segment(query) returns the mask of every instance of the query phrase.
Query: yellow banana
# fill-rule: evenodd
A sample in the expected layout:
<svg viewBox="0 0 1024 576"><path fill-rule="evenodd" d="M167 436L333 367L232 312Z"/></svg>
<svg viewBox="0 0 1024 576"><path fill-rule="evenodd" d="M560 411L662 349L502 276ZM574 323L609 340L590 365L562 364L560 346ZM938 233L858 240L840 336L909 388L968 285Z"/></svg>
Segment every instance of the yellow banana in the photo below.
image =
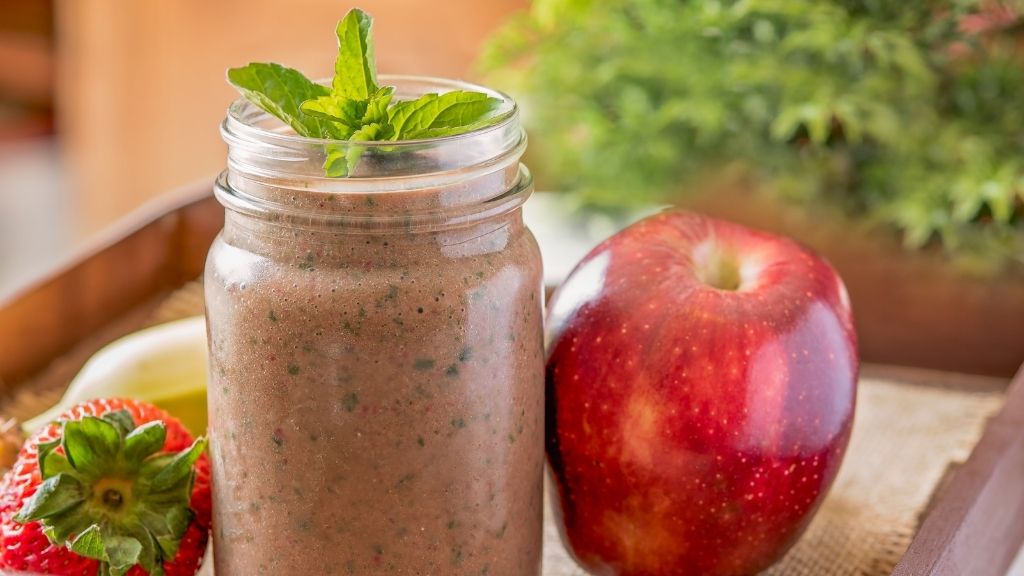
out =
<svg viewBox="0 0 1024 576"><path fill-rule="evenodd" d="M129 397L153 403L180 419L190 431L196 434L205 434L207 420L206 395L208 375L205 321L202 315L155 326L128 335L107 345L94 355L71 382L67 391L58 404L46 412L24 423L22 428L28 435L52 421L67 408L83 401L108 397Z"/></svg>

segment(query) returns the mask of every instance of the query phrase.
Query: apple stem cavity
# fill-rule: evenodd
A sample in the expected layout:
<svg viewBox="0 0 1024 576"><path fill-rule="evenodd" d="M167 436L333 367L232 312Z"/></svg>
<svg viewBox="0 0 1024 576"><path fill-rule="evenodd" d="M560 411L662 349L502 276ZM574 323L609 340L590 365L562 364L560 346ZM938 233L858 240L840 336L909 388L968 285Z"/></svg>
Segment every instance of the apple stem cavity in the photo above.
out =
<svg viewBox="0 0 1024 576"><path fill-rule="evenodd" d="M724 291L738 291L742 284L742 277L740 264L733 251L722 247L710 241L702 244L693 251L693 261L696 275L701 282L713 288Z"/></svg>

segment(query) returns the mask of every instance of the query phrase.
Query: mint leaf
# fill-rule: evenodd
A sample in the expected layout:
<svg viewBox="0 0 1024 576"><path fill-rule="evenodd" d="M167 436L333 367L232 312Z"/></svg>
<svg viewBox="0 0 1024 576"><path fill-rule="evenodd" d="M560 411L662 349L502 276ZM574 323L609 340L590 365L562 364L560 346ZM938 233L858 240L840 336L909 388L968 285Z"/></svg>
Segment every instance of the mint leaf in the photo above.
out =
<svg viewBox="0 0 1024 576"><path fill-rule="evenodd" d="M355 100L335 94L331 94L312 100L308 100L299 107L303 112L311 116L338 123L342 125L343 138L347 138L357 129L361 126L368 102L364 100Z"/></svg>
<svg viewBox="0 0 1024 576"><path fill-rule="evenodd" d="M355 132L350 139L350 141L372 141L377 140L379 135L383 129L382 125L375 123L365 125Z"/></svg>
<svg viewBox="0 0 1024 576"><path fill-rule="evenodd" d="M244 67L228 69L227 80L238 89L245 97L258 106L286 123L298 134L309 137L322 138L343 138L341 132L335 124L304 114L300 109L300 105L305 101L329 95L329 89L313 82L307 78L299 71L273 63L251 63Z"/></svg>
<svg viewBox="0 0 1024 576"><path fill-rule="evenodd" d="M404 140L416 140L437 138L456 135L465 133L480 129L495 124L501 120L502 116L490 116L469 124L451 127L444 127L413 131L403 134L401 138Z"/></svg>
<svg viewBox="0 0 1024 576"><path fill-rule="evenodd" d="M389 110L389 121L394 131L391 140L398 140L403 132L407 132L405 125L410 117L418 109L428 105L434 100L438 98L438 94L430 93L422 96L418 99L413 101L403 101L398 103Z"/></svg>
<svg viewBox="0 0 1024 576"><path fill-rule="evenodd" d="M402 135L402 140L412 140L445 137L469 132L493 125L502 120L503 116L487 114L479 120L466 124L447 127L437 127L420 130L416 130L410 131Z"/></svg>
<svg viewBox="0 0 1024 576"><path fill-rule="evenodd" d="M335 93L304 102L301 106L301 110L307 114L341 124L345 134L344 139L351 138L352 134L364 125L376 123L383 125L387 124L388 116L387 109L394 92L394 87L379 88L368 100L355 100Z"/></svg>
<svg viewBox="0 0 1024 576"><path fill-rule="evenodd" d="M393 108L390 120L395 132L391 139L413 139L434 134L447 135L466 131L468 127L484 118L500 105L500 100L482 93L459 90L442 94L427 94L414 101L401 102Z"/></svg>
<svg viewBox="0 0 1024 576"><path fill-rule="evenodd" d="M325 174L329 177L344 177L352 174L366 147L351 145L327 146L327 157L324 163ZM363 126L352 134L349 142L382 140L385 132L391 127L377 123L370 123Z"/></svg>
<svg viewBox="0 0 1024 576"><path fill-rule="evenodd" d="M349 141L355 142L360 141L371 141L380 140L385 128L382 124L372 123L364 126L353 134ZM356 146L351 146L347 154L348 169L350 174L354 170L365 149L364 147Z"/></svg>
<svg viewBox="0 0 1024 576"><path fill-rule="evenodd" d="M335 66L335 74L332 86L335 94L358 100L366 100L377 90L374 46L372 32L372 18L360 9L353 9L339 22L336 28L339 50Z"/></svg>
<svg viewBox="0 0 1024 576"><path fill-rule="evenodd" d="M429 123L422 129L445 128L457 128L472 124L496 109L500 104L500 100L490 97L483 93L464 91L453 91L440 96L428 106L421 108L410 118L409 129L417 129L412 124L417 121L425 121L429 118Z"/></svg>
<svg viewBox="0 0 1024 576"><path fill-rule="evenodd" d="M388 139L393 132L392 126L388 122L388 106L394 93L394 87L384 87L378 89L368 100L359 102L358 108L363 110L362 117L356 122L348 124L354 128L348 136L349 141L363 141L376 139L383 140ZM350 174L364 151L364 147L336 146L327 146L325 150L326 156L323 166L325 173L328 177L344 177ZM357 111L353 105L353 110L347 113L347 118L353 119ZM336 99L344 99L344 97L332 95Z"/></svg>
<svg viewBox="0 0 1024 576"><path fill-rule="evenodd" d="M349 176L349 164L346 156L349 146L342 144L334 145L332 144L325 146L325 158L323 166L326 177L337 178Z"/></svg>
<svg viewBox="0 0 1024 576"><path fill-rule="evenodd" d="M384 87L379 89L371 96L365 113L363 117L363 124L369 123L388 124L388 107L395 91L395 87Z"/></svg>

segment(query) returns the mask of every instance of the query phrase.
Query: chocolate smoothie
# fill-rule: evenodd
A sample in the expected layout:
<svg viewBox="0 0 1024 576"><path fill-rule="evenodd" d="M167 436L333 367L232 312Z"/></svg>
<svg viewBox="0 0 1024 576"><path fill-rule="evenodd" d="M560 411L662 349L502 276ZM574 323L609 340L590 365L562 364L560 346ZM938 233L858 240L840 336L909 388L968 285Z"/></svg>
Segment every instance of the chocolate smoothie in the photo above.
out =
<svg viewBox="0 0 1024 576"><path fill-rule="evenodd" d="M205 278L211 353L210 428L215 510L215 558L217 575L464 575L525 576L539 574L542 512L543 428L543 370L541 266L537 244L522 222L520 205L528 190L504 209L462 218L457 225L439 215L430 226L395 225L459 195L493 197L521 176L518 165L455 190L423 189L399 193L343 194L263 188L260 196L277 212L323 213L341 218L358 210L360 221L390 222L376 227L306 226L302 218L242 213L229 207L224 230L211 251ZM221 201L232 193L222 180Z"/></svg>

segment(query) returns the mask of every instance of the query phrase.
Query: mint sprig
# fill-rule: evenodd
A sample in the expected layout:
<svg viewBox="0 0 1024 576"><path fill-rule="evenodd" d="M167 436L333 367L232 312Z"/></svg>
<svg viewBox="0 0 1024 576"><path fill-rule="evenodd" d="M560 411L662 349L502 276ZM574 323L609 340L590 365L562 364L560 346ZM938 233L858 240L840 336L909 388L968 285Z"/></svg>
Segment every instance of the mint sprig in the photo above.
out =
<svg viewBox="0 0 1024 576"><path fill-rule="evenodd" d="M492 124L500 117L495 114L502 101L484 93L459 90L441 94L426 94L415 100L393 101L394 87L380 87L377 83L375 52L371 17L359 9L352 9L335 27L339 49L335 67L335 74L330 88L313 82L296 70L272 63L255 63L228 70L227 79L250 101L287 124L298 134L309 137L354 142L415 140L456 135ZM344 177L351 174L366 148L361 146L327 144L325 148L324 172L328 177Z"/></svg>

